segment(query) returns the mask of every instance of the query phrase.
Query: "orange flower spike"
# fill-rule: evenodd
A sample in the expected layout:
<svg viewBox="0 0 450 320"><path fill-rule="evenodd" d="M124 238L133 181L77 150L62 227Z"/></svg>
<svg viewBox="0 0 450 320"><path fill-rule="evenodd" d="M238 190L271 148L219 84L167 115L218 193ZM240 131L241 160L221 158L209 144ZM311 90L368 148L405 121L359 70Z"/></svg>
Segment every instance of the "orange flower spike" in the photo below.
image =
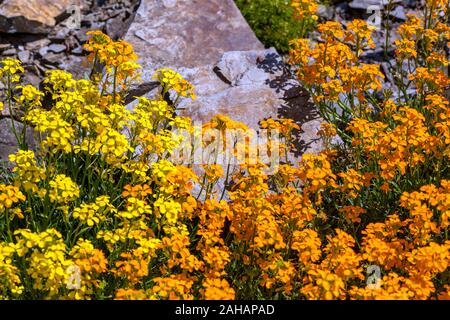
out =
<svg viewBox="0 0 450 320"><path fill-rule="evenodd" d="M344 41L349 43L355 47L357 56L360 56L364 49L368 48L372 49L376 47L375 43L374 43L372 38L372 34L375 29L375 27L368 24L365 20L355 19L347 24L347 29L345 33L345 37Z"/></svg>

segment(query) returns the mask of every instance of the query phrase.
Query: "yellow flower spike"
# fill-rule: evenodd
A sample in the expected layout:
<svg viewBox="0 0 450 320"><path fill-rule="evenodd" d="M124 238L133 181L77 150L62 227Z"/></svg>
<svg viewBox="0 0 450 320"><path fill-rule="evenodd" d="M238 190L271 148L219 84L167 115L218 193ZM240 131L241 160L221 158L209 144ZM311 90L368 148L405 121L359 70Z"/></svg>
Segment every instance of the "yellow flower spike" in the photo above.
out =
<svg viewBox="0 0 450 320"><path fill-rule="evenodd" d="M106 219L108 214L118 212L115 208L110 202L110 198L107 196L101 196L96 198L94 202L89 204L83 204L79 207L74 209L73 214L73 218L77 219L91 227L98 224Z"/></svg>
<svg viewBox="0 0 450 320"><path fill-rule="evenodd" d="M68 177L62 174L59 174L49 183L50 187L50 191L49 196L51 201L60 204L66 204L75 200L79 197L80 191L78 185L74 182Z"/></svg>
<svg viewBox="0 0 450 320"><path fill-rule="evenodd" d="M16 73L23 73L24 69L20 60L12 58L6 58L2 60L1 59L0 64L1 66L0 71L4 78L5 76L11 78L12 82L18 82L19 78L17 77Z"/></svg>
<svg viewBox="0 0 450 320"><path fill-rule="evenodd" d="M65 259L65 251L66 247L64 242L60 233L54 229L49 229L40 233L34 233L26 229L14 231L17 239L16 249L20 257L26 256L29 260L29 267L26 271L29 276L34 280L34 289L44 291L47 298L53 298L58 297L60 290L65 287L68 275L65 271L73 262L69 259Z"/></svg>
<svg viewBox="0 0 450 320"><path fill-rule="evenodd" d="M34 107L40 107L42 106L41 99L44 95L44 93L38 90L38 89L31 85L26 85L24 86L19 86L15 87L22 90L22 95L19 97L18 102L23 103L27 103Z"/></svg>
<svg viewBox="0 0 450 320"><path fill-rule="evenodd" d="M123 219L134 219L143 217L144 215L148 215L152 214L152 210L151 208L145 200L141 200L133 197L128 197L127 200L126 206L126 210L124 211L119 211L115 214L119 217Z"/></svg>
<svg viewBox="0 0 450 320"><path fill-rule="evenodd" d="M164 88L168 91L173 90L179 95L184 97L188 97L194 100L196 99L195 90L193 85L182 77L180 74L170 69L165 68L159 69L154 74L153 78L158 80Z"/></svg>
<svg viewBox="0 0 450 320"><path fill-rule="evenodd" d="M4 212L5 210L9 209L15 204L25 201L26 199L25 195L18 188L14 186L10 186L2 184L0 184L0 213ZM20 217L22 215L23 218L22 212L16 210L20 210L19 208L15 209L16 214Z"/></svg>

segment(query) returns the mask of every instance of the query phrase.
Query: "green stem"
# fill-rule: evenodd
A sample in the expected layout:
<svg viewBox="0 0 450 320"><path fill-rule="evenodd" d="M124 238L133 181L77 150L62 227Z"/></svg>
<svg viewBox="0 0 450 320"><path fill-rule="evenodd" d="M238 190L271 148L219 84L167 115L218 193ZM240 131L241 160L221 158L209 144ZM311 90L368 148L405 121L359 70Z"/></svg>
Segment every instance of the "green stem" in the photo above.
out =
<svg viewBox="0 0 450 320"><path fill-rule="evenodd" d="M8 74L7 81L7 92L8 108L10 115L12 130L17 142L19 146L20 148L22 144L17 132L15 125L15 121L13 116L12 99L12 98L11 77Z"/></svg>

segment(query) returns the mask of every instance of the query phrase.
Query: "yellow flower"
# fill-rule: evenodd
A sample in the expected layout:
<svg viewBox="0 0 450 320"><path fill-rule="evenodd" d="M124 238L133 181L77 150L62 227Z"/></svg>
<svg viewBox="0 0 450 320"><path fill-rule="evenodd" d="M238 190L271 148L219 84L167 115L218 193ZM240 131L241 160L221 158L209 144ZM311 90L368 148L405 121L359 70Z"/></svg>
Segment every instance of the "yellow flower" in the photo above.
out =
<svg viewBox="0 0 450 320"><path fill-rule="evenodd" d="M132 219L139 218L146 214L148 215L152 213L152 209L151 208L145 200L141 200L133 197L128 197L127 200L126 206L126 210L124 211L119 211L117 212L117 216L118 216L125 219Z"/></svg>
<svg viewBox="0 0 450 320"><path fill-rule="evenodd" d="M366 210L363 208L356 206L343 206L345 207L339 209L339 213L340 212L344 213L346 219L347 219L353 223L360 223L361 221L360 215L366 213Z"/></svg>
<svg viewBox="0 0 450 320"><path fill-rule="evenodd" d="M171 224L175 224L178 220L180 214L182 210L182 205L177 202L171 199L160 197L154 203L155 211L155 215L158 217L164 218L167 223Z"/></svg>
<svg viewBox="0 0 450 320"><path fill-rule="evenodd" d="M396 51L395 51L397 58L401 60L405 59L409 59L416 58L417 56L416 46L416 42L407 38L404 38L400 40L395 40Z"/></svg>
<svg viewBox="0 0 450 320"><path fill-rule="evenodd" d="M364 178L360 173L353 169L349 169L347 172L343 172L338 174L338 176L342 178L342 182L341 191L345 193L347 193L348 197L353 198L357 197L359 193L364 185Z"/></svg>
<svg viewBox="0 0 450 320"><path fill-rule="evenodd" d="M1 79L7 86L8 82L15 83L20 81L20 75L17 73L23 73L24 69L20 60L15 59L11 58L6 58L1 61L0 62L1 67L0 68L0 79Z"/></svg>
<svg viewBox="0 0 450 320"><path fill-rule="evenodd" d="M69 123L62 119L58 113L54 111L47 111L39 109L33 109L26 115L25 119L34 125L36 130L42 133L48 134L42 142L42 146L46 147L48 151L54 153L58 151L62 151L69 154L72 150L72 143L75 138L75 132L73 128Z"/></svg>
<svg viewBox="0 0 450 320"><path fill-rule="evenodd" d="M163 93L173 90L180 96L185 97L189 97L195 101L196 97L194 90L194 86L186 80L182 78L180 74L170 69L164 68L162 69L158 69L154 74L153 78L159 81L163 87Z"/></svg>
<svg viewBox="0 0 450 320"><path fill-rule="evenodd" d="M366 21L359 19L355 19L347 24L346 36L345 41L356 47L358 57L362 53L364 49L369 48L375 48L376 46L372 39L372 33L376 28L370 25Z"/></svg>
<svg viewBox="0 0 450 320"><path fill-rule="evenodd" d="M9 159L11 162L15 162L15 166L13 170L14 173L17 173L16 183L21 186L27 191L38 192L39 188L38 188L37 184L45 178L45 173L43 169L38 166L36 161L35 156L33 151L28 151L20 150L14 154L9 155Z"/></svg>
<svg viewBox="0 0 450 320"><path fill-rule="evenodd" d="M208 179L208 181L209 183L213 183L217 181L224 173L224 171L221 165L215 164L211 165L204 165L203 168L205 170L205 174Z"/></svg>
<svg viewBox="0 0 450 320"><path fill-rule="evenodd" d="M73 201L77 199L80 194L79 186L68 177L63 174L59 174L49 183L50 187L49 197L51 201L63 205Z"/></svg>
<svg viewBox="0 0 450 320"><path fill-rule="evenodd" d="M127 139L125 135L113 129L106 129L97 137L94 143L95 147L94 146L95 150L99 150L105 157L105 160L110 164L115 164L125 160L127 151L132 152L133 148L129 145L129 141Z"/></svg>
<svg viewBox="0 0 450 320"><path fill-rule="evenodd" d="M60 233L54 229L49 229L39 233L34 233L26 229L21 229L14 232L17 239L16 247L17 253L20 257L26 257L29 262L29 266L26 272L32 279L33 289L41 291L47 298L58 297L62 288L65 288L68 277L67 268L74 263L65 257L66 246Z"/></svg>
<svg viewBox="0 0 450 320"><path fill-rule="evenodd" d="M191 292L192 287L194 284L195 280L190 278L183 274L174 274L167 277L159 277L152 279L155 284L151 289L151 295L156 298L162 299L177 300L191 300L194 298Z"/></svg>
<svg viewBox="0 0 450 320"><path fill-rule="evenodd" d="M24 289L19 272L19 268L13 264L14 259L14 255L16 251L14 245L11 243L6 243L0 242L0 283L2 283L2 289L0 292L0 299L8 299L10 295L3 296L3 294L10 290L11 296L15 297L19 296L23 293Z"/></svg>
<svg viewBox="0 0 450 320"><path fill-rule="evenodd" d="M46 78L42 81L46 84L52 84L51 90L52 89L56 92L58 92L70 89L76 84L76 82L73 78L72 74L68 72L61 70L48 70Z"/></svg>
<svg viewBox="0 0 450 320"><path fill-rule="evenodd" d="M34 107L38 107L42 106L41 99L44 95L44 93L38 90L38 89L31 85L26 85L24 86L19 86L15 87L22 90L22 94L19 98L18 101L22 103L29 103Z"/></svg>

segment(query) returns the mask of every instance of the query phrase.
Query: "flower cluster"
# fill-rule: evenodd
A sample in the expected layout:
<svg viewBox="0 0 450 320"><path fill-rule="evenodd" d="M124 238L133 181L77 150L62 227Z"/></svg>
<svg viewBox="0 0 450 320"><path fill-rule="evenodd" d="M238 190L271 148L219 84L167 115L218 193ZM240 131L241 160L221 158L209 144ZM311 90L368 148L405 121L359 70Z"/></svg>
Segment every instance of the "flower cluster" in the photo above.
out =
<svg viewBox="0 0 450 320"><path fill-rule="evenodd" d="M430 18L411 17L399 30L397 61L410 59L415 68L404 74L400 94L374 98L374 92L382 88L382 76L377 66L359 62L366 49L373 47L371 26L357 19L343 27L339 22L325 22L318 26L321 38L316 45L306 39L293 40L292 61L299 65L298 76L311 92L323 113L339 106L342 112L327 115L330 122L322 125L317 135L324 141L324 151L302 155L298 162L291 164L295 136L302 128L290 119L265 119L260 128L279 132L282 138L280 149L287 159L272 172L258 159L250 146L246 146L243 157L256 161L224 166L217 161L219 156L246 142L225 136L229 129L249 131L245 125L222 115L216 115L200 128L193 128L190 119L179 116L177 105L182 98L195 99L194 86L173 70L161 69L154 73L162 88L153 99L139 98L134 110L127 110L124 104L128 83L136 77L135 55L130 45L122 41L114 41L100 32L92 32L86 45L91 63L105 65L105 75L98 74L95 66L89 79L76 80L67 72L55 70L48 73L43 92L29 86L18 86L6 103L23 111L22 123L32 127L38 146L33 152L24 144L8 158L14 168L8 180L0 183L0 299L318 299L445 299L450 297L450 241L447 234L450 221L450 117L448 100L442 95L449 79L437 66L444 64L442 43L448 36L440 11L448 10L443 1L427 1ZM202 137L201 144L207 147L221 143L202 166L179 165L169 158L181 141L177 128ZM0 70L0 78L20 80L20 64L8 59ZM317 8L313 1L292 1L298 15L311 15ZM375 265L381 272L376 284L367 286L366 273ZM49 110L42 109L41 99L44 92L52 96L55 105ZM415 94L401 94L408 89Z"/></svg>
<svg viewBox="0 0 450 320"><path fill-rule="evenodd" d="M295 17L302 20L309 19L317 20L318 18L316 14L318 9L318 5L317 1L313 0L292 0L291 5L295 10Z"/></svg>
<svg viewBox="0 0 450 320"><path fill-rule="evenodd" d="M2 184L0 184L0 213L4 212L6 210L11 208L14 204L19 203L26 200L26 198L19 188Z"/></svg>
<svg viewBox="0 0 450 320"><path fill-rule="evenodd" d="M356 116L364 116L370 109L368 95L381 89L384 76L381 72L379 65L361 63L359 58L366 48L374 48L374 43L371 37L374 29L363 20L352 20L345 29L339 22L329 21L318 25L322 41L315 43L308 39L296 39L291 41L292 48L290 54L292 63L298 65L297 75L311 93L321 111L329 122L336 122L336 115L336 102L343 109L341 116L344 121L349 120L345 117Z"/></svg>

